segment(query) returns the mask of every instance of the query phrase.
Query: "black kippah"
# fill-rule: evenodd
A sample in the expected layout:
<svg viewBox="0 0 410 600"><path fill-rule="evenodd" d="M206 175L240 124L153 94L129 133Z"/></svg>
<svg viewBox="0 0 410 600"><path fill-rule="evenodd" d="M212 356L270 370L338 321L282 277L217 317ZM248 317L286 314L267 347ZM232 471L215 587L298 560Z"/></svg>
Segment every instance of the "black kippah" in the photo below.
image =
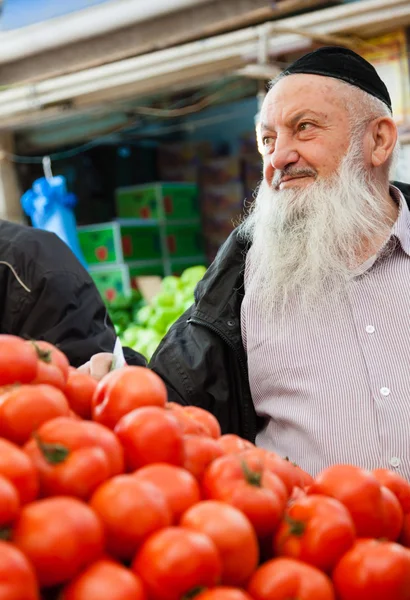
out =
<svg viewBox="0 0 410 600"><path fill-rule="evenodd" d="M359 55L351 50L341 47L322 47L299 58L284 71L284 75L299 74L313 74L340 79L361 89L385 103L392 113L392 108L390 96L386 86L379 76L375 68L367 61Z"/></svg>

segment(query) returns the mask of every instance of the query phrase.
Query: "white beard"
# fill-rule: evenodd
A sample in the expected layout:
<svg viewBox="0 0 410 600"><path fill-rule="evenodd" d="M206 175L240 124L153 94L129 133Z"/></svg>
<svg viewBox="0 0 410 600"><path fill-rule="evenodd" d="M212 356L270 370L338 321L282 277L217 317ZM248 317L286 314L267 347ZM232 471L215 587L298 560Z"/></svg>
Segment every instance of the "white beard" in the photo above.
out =
<svg viewBox="0 0 410 600"><path fill-rule="evenodd" d="M251 260L261 308L267 310L277 306L282 312L289 299L296 297L304 309L310 310L319 306L321 300L339 292L354 269L359 266L361 254L368 241L388 238L391 226L386 217L385 199L382 191L370 182L370 175L363 165L360 142L354 141L334 175L325 179L318 178L306 188L278 190L275 185L284 173L275 173L271 187L266 181L261 182L252 211L239 228L240 236L252 243ZM284 172L295 175L299 170L289 167Z"/></svg>

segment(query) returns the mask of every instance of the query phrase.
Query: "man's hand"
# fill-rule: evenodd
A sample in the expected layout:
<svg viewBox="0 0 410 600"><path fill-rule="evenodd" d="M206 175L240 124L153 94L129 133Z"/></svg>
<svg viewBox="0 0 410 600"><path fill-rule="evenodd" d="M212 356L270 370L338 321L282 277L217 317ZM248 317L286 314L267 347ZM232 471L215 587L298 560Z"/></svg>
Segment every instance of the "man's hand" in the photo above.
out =
<svg viewBox="0 0 410 600"><path fill-rule="evenodd" d="M114 354L110 353L100 353L93 356L89 361L78 368L78 371L88 374L98 381L102 379L106 374L110 372L114 358L115 358Z"/></svg>

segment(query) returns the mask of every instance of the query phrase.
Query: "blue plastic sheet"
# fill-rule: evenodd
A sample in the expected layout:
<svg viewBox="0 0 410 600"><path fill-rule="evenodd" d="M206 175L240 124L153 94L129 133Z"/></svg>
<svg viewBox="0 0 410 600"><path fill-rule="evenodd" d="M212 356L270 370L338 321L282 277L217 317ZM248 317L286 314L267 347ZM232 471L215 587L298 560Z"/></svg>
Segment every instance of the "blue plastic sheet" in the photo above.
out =
<svg viewBox="0 0 410 600"><path fill-rule="evenodd" d="M32 188L23 194L21 201L24 212L30 217L33 227L49 231L54 233L67 244L82 264L86 267L86 263L79 245L76 228L76 221L73 209L77 202L77 197L72 193L68 192L65 177L61 176L55 176L47 179L43 178L37 179L33 184Z"/></svg>

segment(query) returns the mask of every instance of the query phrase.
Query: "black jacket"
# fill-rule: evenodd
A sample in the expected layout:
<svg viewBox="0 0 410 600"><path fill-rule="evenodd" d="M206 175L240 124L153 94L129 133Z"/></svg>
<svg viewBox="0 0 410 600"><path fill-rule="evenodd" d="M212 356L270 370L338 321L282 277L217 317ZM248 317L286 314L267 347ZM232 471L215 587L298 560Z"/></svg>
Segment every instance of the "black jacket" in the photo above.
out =
<svg viewBox="0 0 410 600"><path fill-rule="evenodd" d="M213 413L219 420L223 433L235 433L253 442L261 425L254 410L248 379L247 359L241 338L240 309L244 293L243 275L247 248L234 231L222 247L213 263L196 289L196 302L172 327L152 358L150 367L163 378L168 388L169 400L184 404L193 404L204 408ZM401 190L410 206L410 185L393 182Z"/></svg>
<svg viewBox="0 0 410 600"><path fill-rule="evenodd" d="M91 278L68 247L56 235L37 229L0 220L0 333L12 334L29 339L41 339L57 345L67 356L71 364L76 367L88 361L91 356L99 352L112 352L115 344L116 334L101 298ZM126 359L135 364L145 364L144 358L134 353L131 357L126 355Z"/></svg>

